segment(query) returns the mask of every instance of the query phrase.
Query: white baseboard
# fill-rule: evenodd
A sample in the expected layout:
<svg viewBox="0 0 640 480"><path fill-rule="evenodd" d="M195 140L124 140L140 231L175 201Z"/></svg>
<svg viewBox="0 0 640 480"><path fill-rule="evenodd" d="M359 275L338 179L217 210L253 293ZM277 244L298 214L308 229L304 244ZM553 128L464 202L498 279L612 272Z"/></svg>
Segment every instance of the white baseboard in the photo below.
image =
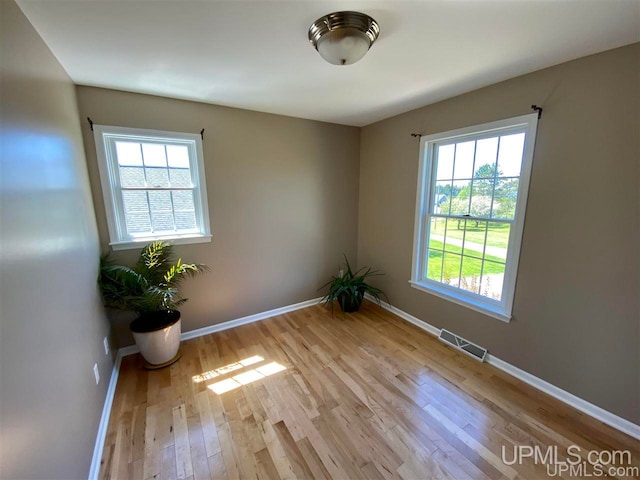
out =
<svg viewBox="0 0 640 480"><path fill-rule="evenodd" d="M393 306L386 302L382 301L381 300L380 304L383 308L393 313L399 317L437 337L440 335L440 329L429 324ZM369 294L365 294L365 298L375 303L378 302L374 299Z"/></svg>
<svg viewBox="0 0 640 480"><path fill-rule="evenodd" d="M187 340L237 327L272 317L318 304L323 297L319 297L298 303L247 316L232 320L181 333L181 341ZM130 345L119 349L118 352L122 357L134 354L139 352L137 345Z"/></svg>
<svg viewBox="0 0 640 480"><path fill-rule="evenodd" d="M501 370L539 390L616 429L640 441L640 426L599 407L525 371L491 354L487 354L485 360L489 364ZM435 336L439 336L440 329L385 302L380 302L383 308ZM368 300L376 301L367 295Z"/></svg>
<svg viewBox="0 0 640 480"><path fill-rule="evenodd" d="M118 351L119 357L123 357L137 353L139 353L139 348L134 344L135 345L124 346L126 347L121 347Z"/></svg>
<svg viewBox="0 0 640 480"><path fill-rule="evenodd" d="M636 439L640 440L640 426L614 414L554 385L504 361L490 354L487 354L487 362L497 368L557 399L598 420Z"/></svg>
<svg viewBox="0 0 640 480"><path fill-rule="evenodd" d="M104 405L96 439L89 476L89 480L97 480L99 474L102 455L113 401L122 358L132 354L138 353L140 349L135 345L131 345L118 349L115 362L113 368L110 382L108 387ZM304 308L318 304L322 297L318 297L313 299L248 316L190 331L181 334L181 340L186 340L233 328Z"/></svg>
<svg viewBox="0 0 640 480"><path fill-rule="evenodd" d="M106 438L107 430L113 402L122 358L121 349L119 349L116 355L109 384L107 390L104 404L94 447L93 455L88 480L97 480L99 475L102 455Z"/></svg>
<svg viewBox="0 0 640 480"><path fill-rule="evenodd" d="M226 330L258 321L275 316L315 305L319 303L322 297L318 297L313 299L263 312L233 320L182 333L181 340L186 340Z"/></svg>

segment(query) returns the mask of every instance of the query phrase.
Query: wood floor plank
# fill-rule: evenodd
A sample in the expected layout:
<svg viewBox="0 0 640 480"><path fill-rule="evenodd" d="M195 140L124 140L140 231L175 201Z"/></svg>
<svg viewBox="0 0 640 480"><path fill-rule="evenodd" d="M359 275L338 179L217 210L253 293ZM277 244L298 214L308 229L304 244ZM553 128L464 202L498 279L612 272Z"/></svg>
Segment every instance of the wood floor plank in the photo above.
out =
<svg viewBox="0 0 640 480"><path fill-rule="evenodd" d="M325 479L327 480L333 478L323 463L313 446L307 438L305 438L297 442L298 448L308 467L311 472L311 478L321 480Z"/></svg>
<svg viewBox="0 0 640 480"><path fill-rule="evenodd" d="M513 468L504 464L499 457L484 445L479 442L436 409L429 405L424 409L466 445L475 451L481 456L497 470L511 480L515 478L518 472Z"/></svg>
<svg viewBox="0 0 640 480"><path fill-rule="evenodd" d="M218 431L221 448L221 452L225 467L225 470L229 479L234 480L240 479L240 470L238 464L240 458L235 453L231 434L229 424L225 422L224 424L218 426Z"/></svg>
<svg viewBox="0 0 640 480"><path fill-rule="evenodd" d="M220 443L218 437L217 429L215 423L209 400L210 393L207 391L203 391L196 394L198 408L203 435L205 448L207 458L215 455L221 451Z"/></svg>
<svg viewBox="0 0 640 480"><path fill-rule="evenodd" d="M177 479L185 479L193 476L193 467L191 457L189 439L186 411L186 405L183 403L172 409L175 440L175 451L177 475Z"/></svg>
<svg viewBox="0 0 640 480"><path fill-rule="evenodd" d="M160 466L160 480L166 480L173 479L177 478L175 449L174 445L161 449Z"/></svg>
<svg viewBox="0 0 640 480"><path fill-rule="evenodd" d="M633 465L640 465L640 443L486 364L479 363L453 350L425 332L367 301L359 312L347 315L315 306L183 342L181 359L169 367L153 371L144 370L138 355L123 358L102 457L99 479L336 479L536 480L547 477L546 466L529 460L520 465L503 463L501 450L530 445L544 450L557 445L559 460L567 459L566 447L576 445L585 459L589 450L630 450Z"/></svg>
<svg viewBox="0 0 640 480"><path fill-rule="evenodd" d="M195 416L187 418L187 424L189 435L190 452L194 479L200 479L204 480L210 478L209 463L204 441L203 430L199 416Z"/></svg>
<svg viewBox="0 0 640 480"><path fill-rule="evenodd" d="M293 438L288 428L284 422L279 422L273 425L273 428L281 445L285 453L285 457L291 466L295 478L312 478L312 473L306 461L303 456L297 443Z"/></svg>
<svg viewBox="0 0 640 480"><path fill-rule="evenodd" d="M223 457L221 452L216 454L208 457L209 468L210 474L212 479L218 480L222 480L227 478L226 469Z"/></svg>
<svg viewBox="0 0 640 480"><path fill-rule="evenodd" d="M279 478L288 479L296 478L292 465L283 446L278 438L274 427L269 420L265 420L260 426L263 439L270 457L278 474ZM279 422L279 424L283 424L285 422Z"/></svg>
<svg viewBox="0 0 640 480"><path fill-rule="evenodd" d="M144 433L144 448L145 446L143 461L143 476L145 479L158 477L160 473L160 450L159 443L157 439L158 435L158 406L154 405L146 408L146 417Z"/></svg>
<svg viewBox="0 0 640 480"><path fill-rule="evenodd" d="M267 448L265 448L255 453L257 469L257 478L261 479L276 480L280 478L292 478L290 477L281 477L281 475L278 471L271 455Z"/></svg>

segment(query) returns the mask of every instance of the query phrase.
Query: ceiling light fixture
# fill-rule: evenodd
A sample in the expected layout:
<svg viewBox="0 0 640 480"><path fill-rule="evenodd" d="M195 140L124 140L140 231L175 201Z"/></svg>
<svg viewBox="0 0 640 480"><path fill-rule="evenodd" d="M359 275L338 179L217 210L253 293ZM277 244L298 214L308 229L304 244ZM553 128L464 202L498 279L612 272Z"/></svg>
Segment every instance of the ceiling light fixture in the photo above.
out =
<svg viewBox="0 0 640 480"><path fill-rule="evenodd" d="M378 23L368 15L359 12L349 11L330 13L318 19L310 26L308 34L309 40L323 58L328 62L335 65L347 65L355 63L364 56L379 36L380 29Z"/></svg>

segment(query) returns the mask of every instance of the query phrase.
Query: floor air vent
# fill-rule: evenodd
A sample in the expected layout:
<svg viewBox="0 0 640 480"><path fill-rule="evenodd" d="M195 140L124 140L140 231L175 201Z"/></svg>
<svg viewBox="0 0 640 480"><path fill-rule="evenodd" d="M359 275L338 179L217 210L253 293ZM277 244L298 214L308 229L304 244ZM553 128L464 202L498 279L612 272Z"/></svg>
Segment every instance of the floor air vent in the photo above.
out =
<svg viewBox="0 0 640 480"><path fill-rule="evenodd" d="M442 328L439 336L439 340L450 345L472 357L479 361L483 362L487 352L485 348L480 347Z"/></svg>

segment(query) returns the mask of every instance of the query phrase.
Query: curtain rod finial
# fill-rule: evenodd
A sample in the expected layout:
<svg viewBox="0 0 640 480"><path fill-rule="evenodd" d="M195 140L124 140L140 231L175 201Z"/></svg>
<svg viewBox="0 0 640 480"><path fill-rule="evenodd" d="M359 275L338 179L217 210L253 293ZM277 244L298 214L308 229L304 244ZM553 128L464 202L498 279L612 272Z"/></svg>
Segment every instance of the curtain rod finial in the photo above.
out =
<svg viewBox="0 0 640 480"><path fill-rule="evenodd" d="M538 115L538 119L540 119L542 114L543 108L534 104L530 107L535 111L537 111Z"/></svg>

